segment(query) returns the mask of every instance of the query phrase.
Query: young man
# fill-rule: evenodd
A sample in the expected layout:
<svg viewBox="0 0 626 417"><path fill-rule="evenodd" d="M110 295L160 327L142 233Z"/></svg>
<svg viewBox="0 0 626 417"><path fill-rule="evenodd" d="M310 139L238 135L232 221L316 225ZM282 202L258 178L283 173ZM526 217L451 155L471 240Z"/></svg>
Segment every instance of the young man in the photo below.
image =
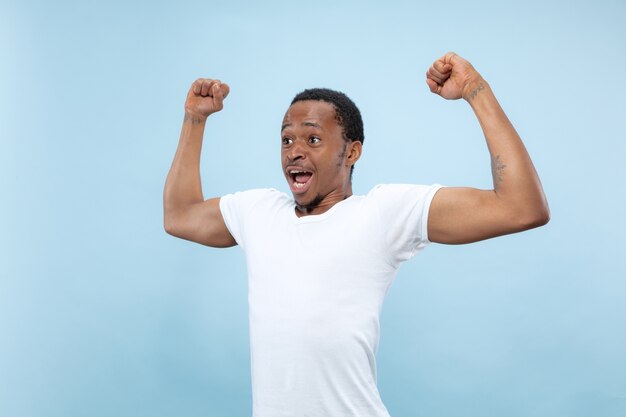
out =
<svg viewBox="0 0 626 417"><path fill-rule="evenodd" d="M467 243L537 227L549 221L549 211L541 185L526 149L486 82L468 61L451 52L432 63L425 77L431 91L446 99L467 99L481 124L491 156L494 188L490 190L414 185L379 185L364 196L352 195L351 173L362 152L363 127L359 111L351 100L341 93L323 89L306 90L295 97L282 122L282 166L292 197L272 189L252 190L204 200L199 175L200 154L206 117L222 109L229 87L217 80L199 79L191 86L185 106L186 112L179 144L164 190L165 229L169 234L213 247L242 246L248 266L253 403L255 417L329 416L388 417L377 390L375 359L379 333L379 316L384 296L401 263L418 253L430 242L453 244Z"/></svg>

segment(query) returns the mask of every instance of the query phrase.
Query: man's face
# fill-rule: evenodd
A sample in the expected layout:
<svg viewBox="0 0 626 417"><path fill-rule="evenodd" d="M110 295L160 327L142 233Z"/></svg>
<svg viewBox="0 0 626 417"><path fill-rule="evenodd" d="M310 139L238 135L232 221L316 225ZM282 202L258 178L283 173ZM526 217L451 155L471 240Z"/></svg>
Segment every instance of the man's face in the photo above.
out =
<svg viewBox="0 0 626 417"><path fill-rule="evenodd" d="M360 155L360 142L356 141L349 143L343 139L343 127L338 124L333 104L322 101L307 100L294 103L288 110L283 120L282 133L282 148L281 155L283 171L295 200L299 207L311 210L338 202L351 195L350 170Z"/></svg>

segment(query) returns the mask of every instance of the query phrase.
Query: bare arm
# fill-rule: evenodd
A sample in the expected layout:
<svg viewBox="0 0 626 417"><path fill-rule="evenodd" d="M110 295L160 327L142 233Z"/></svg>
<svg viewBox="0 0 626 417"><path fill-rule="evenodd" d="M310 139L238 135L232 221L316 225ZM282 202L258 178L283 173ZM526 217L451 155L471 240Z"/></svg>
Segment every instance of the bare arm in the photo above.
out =
<svg viewBox="0 0 626 417"><path fill-rule="evenodd" d="M229 92L228 86L216 80L198 79L190 88L185 105L185 115L177 150L164 187L164 226L167 233L177 237L214 247L229 247L237 244L225 225L219 206L219 198L204 200L200 176L200 158L205 124L209 115L223 109L223 100Z"/></svg>
<svg viewBox="0 0 626 417"><path fill-rule="evenodd" d="M493 190L480 190L472 188L444 188L438 192L432 202L428 222L429 239L434 242L451 244L468 243L502 235L518 232L546 224L549 220L549 208L538 176L522 141L499 104L489 85L467 61L455 54L449 53L434 63L427 73L427 82L431 91L447 99L464 98L471 106L482 128L491 157Z"/></svg>

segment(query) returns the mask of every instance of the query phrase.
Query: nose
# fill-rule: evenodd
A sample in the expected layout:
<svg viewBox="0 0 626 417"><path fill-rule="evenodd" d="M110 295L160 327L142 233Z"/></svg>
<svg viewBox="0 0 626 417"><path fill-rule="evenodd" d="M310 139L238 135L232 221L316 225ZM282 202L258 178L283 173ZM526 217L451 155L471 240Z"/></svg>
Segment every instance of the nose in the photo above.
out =
<svg viewBox="0 0 626 417"><path fill-rule="evenodd" d="M289 149L287 153L287 158L291 161L295 161L303 159L305 159L305 152L303 147L297 142L296 141Z"/></svg>

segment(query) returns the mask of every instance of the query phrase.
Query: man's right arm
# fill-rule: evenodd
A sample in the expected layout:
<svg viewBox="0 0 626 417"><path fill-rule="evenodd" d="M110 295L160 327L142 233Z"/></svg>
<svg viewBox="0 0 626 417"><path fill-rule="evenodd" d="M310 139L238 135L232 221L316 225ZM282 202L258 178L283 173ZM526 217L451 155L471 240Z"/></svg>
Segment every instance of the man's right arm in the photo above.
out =
<svg viewBox="0 0 626 417"><path fill-rule="evenodd" d="M223 99L228 95L229 87L218 80L198 79L193 84L188 93L185 105L185 115L178 147L164 187L164 226L167 233L177 237L213 247L228 247L236 245L236 241L227 229L219 207L219 198L204 199L202 191L200 175L200 158L204 131L206 120L211 114L220 111L223 107Z"/></svg>

